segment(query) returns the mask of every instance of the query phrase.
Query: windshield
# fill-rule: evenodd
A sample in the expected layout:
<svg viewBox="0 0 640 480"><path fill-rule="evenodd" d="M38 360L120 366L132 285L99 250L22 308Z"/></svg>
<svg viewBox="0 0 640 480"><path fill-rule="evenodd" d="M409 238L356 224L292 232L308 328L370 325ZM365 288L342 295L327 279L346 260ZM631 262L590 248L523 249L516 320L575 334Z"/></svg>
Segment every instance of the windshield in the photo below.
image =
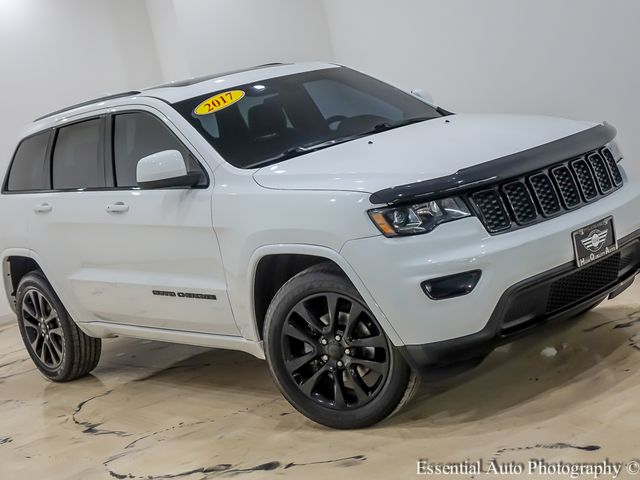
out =
<svg viewBox="0 0 640 480"><path fill-rule="evenodd" d="M440 113L434 108L409 94L373 78L344 67L318 70L263 80L222 90L179 102L173 105L231 165L241 168L256 168L358 138L408 124L440 117Z"/></svg>

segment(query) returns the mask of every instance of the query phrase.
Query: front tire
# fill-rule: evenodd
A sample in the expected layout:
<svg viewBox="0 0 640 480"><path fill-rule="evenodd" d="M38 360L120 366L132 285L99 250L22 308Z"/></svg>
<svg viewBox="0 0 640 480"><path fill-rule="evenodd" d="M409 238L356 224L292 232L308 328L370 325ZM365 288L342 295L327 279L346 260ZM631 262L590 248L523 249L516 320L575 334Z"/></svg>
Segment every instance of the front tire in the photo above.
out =
<svg viewBox="0 0 640 480"><path fill-rule="evenodd" d="M285 398L301 413L316 422L334 428L347 429L368 427L384 419L408 401L417 382L410 369L395 347L391 343L351 282L332 264L322 264L305 270L291 279L277 292L266 313L264 340L267 361L274 380Z"/></svg>
<svg viewBox="0 0 640 480"><path fill-rule="evenodd" d="M34 363L41 373L52 381L61 382L69 381L86 375L97 366L101 352L101 339L86 336L75 324L48 282L40 272L31 272L23 277L18 286L16 293L16 307L19 329L26 348Z"/></svg>

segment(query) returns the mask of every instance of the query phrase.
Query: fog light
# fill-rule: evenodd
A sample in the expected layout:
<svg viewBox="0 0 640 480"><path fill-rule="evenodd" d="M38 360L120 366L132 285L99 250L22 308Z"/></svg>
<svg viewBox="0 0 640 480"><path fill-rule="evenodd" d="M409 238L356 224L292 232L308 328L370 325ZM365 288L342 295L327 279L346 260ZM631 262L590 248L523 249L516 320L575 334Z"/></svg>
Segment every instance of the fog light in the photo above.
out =
<svg viewBox="0 0 640 480"><path fill-rule="evenodd" d="M431 299L438 300L452 298L462 296L470 293L476 286L481 276L481 270L474 270L472 271L446 276L424 281L421 285L424 291Z"/></svg>

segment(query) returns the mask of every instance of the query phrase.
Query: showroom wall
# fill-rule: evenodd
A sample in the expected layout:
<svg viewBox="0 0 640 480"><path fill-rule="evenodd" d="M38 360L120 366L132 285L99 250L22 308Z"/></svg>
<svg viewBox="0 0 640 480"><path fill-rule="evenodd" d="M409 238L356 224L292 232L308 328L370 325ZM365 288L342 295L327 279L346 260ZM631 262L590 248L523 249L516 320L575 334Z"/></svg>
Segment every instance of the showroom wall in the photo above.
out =
<svg viewBox="0 0 640 480"><path fill-rule="evenodd" d="M0 0L0 58L3 62L0 95L0 101L5 112L0 117L0 154L3 161L9 156L20 128L38 116L71 103L111 92L129 89L134 85L146 84L160 80L160 71L144 3L125 0L61 0L53 2L49 0Z"/></svg>
<svg viewBox="0 0 640 480"><path fill-rule="evenodd" d="M314 60L332 60L333 56L324 6L319 0L147 0L160 60L165 78L169 80L191 75L198 75L272 62L290 62Z"/></svg>
<svg viewBox="0 0 640 480"><path fill-rule="evenodd" d="M438 103L455 111L512 112L547 114L597 121L607 120L618 128L626 157L640 158L640 137L637 133L640 107L640 56L637 49L640 44L640 3L635 0L546 0L524 1L502 0L454 0L450 1L420 0L324 0L336 60L378 74L407 88L424 88L431 92Z"/></svg>

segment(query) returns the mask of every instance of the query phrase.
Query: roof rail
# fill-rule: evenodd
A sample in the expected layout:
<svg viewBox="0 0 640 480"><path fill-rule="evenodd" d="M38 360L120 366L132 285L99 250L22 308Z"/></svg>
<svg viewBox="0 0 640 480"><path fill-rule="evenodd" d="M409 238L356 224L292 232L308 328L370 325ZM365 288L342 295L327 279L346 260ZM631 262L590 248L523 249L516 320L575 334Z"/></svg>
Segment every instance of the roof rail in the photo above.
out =
<svg viewBox="0 0 640 480"><path fill-rule="evenodd" d="M140 91L128 91L115 94L105 96L86 101L60 109L35 119L34 122L36 122L67 111L100 102L134 95L137 95L141 93Z"/></svg>

